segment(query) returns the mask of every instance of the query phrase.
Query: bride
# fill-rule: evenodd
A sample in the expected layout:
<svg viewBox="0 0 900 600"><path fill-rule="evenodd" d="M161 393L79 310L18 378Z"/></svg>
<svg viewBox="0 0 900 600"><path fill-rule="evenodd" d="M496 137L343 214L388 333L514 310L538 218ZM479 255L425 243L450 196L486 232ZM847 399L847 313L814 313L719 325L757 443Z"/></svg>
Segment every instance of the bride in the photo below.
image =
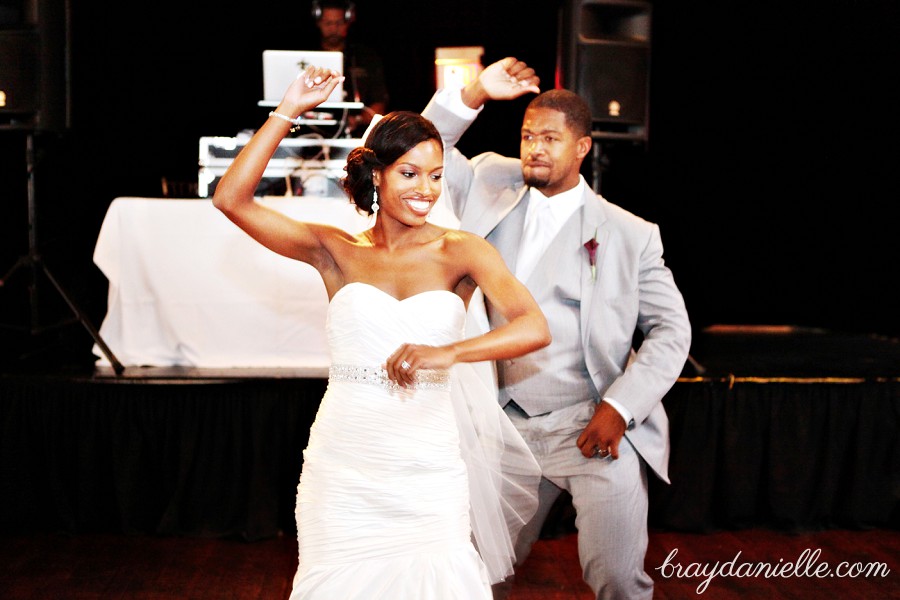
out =
<svg viewBox="0 0 900 600"><path fill-rule="evenodd" d="M391 112L370 129L363 146L350 152L342 185L359 210L374 216L374 225L356 236L328 225L296 221L255 201L254 193L267 164L296 117L323 102L341 78L333 71L310 66L289 88L278 107L238 155L217 186L212 204L253 238L276 253L313 265L323 278L329 300L326 328L332 360L328 383L305 449L296 507L299 559L291 599L491 600L491 585L512 573L514 536L535 510L539 469L488 388L478 389L471 363L513 358L546 346L551 340L546 320L526 288L514 278L495 249L479 236L435 225L426 220L441 191L443 151L440 135L429 121L413 112ZM478 288L506 318L506 324L480 336L465 337L467 305ZM535 75L529 69L518 76L524 82Z"/></svg>

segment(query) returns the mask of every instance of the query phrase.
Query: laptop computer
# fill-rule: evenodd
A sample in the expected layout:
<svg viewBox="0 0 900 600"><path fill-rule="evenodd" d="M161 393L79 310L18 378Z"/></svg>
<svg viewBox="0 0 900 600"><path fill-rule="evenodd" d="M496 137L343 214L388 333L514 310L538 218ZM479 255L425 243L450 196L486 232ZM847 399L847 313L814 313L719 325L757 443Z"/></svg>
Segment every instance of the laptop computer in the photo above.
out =
<svg viewBox="0 0 900 600"><path fill-rule="evenodd" d="M257 103L261 106L277 106L291 83L309 64L331 69L343 74L343 53L338 51L286 50L265 50L262 55L263 61L263 100ZM344 103L343 81L337 85L323 106L330 105L342 108Z"/></svg>

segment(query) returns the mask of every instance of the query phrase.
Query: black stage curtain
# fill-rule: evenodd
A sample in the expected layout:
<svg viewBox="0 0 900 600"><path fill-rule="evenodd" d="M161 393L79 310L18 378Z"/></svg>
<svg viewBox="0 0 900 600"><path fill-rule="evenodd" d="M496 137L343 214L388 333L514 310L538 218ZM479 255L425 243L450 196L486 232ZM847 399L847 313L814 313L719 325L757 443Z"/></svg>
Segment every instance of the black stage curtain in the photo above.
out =
<svg viewBox="0 0 900 600"><path fill-rule="evenodd" d="M660 527L690 531L705 531L762 525L788 529L883 526L897 527L900 492L900 393L898 380L742 378L677 384L664 401L670 418L672 450L670 461L671 486L651 479L651 522Z"/></svg>
<svg viewBox="0 0 900 600"><path fill-rule="evenodd" d="M218 383L108 383L0 378L0 427L0 527L6 531L60 530L69 532L106 531L176 535L240 537L249 540L271 537L294 528L294 499L309 429L325 387L325 380L224 380Z"/></svg>
<svg viewBox="0 0 900 600"><path fill-rule="evenodd" d="M188 382L76 380L0 376L0 529L5 532L64 531L73 533L103 531L259 539L295 531L293 514L296 489L309 429L327 382L317 379L240 379ZM651 526L690 531L765 525L787 528L897 526L900 488L898 443L900 404L899 380L730 380L698 379L678 381L665 400L672 427L671 486L651 479Z"/></svg>

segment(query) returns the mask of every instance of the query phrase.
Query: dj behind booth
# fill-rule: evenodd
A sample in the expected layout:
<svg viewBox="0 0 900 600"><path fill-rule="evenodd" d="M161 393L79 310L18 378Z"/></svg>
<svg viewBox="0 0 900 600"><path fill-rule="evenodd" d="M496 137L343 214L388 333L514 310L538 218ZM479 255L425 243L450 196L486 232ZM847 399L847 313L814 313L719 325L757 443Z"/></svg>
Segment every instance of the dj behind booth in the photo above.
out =
<svg viewBox="0 0 900 600"><path fill-rule="evenodd" d="M311 8L319 39L317 50L342 52L343 56L343 73L345 77L345 99L349 101L363 102L364 108L350 116L347 127L351 137L361 137L376 114L387 114L389 98L383 61L377 51L363 42L355 35L358 19L355 4L347 0L313 0Z"/></svg>
<svg viewBox="0 0 900 600"><path fill-rule="evenodd" d="M353 137L352 117L364 109L363 102L348 99L344 84L339 84L325 103L301 116L289 135L284 139L270 162L256 191L256 196L296 196L303 195L336 197L343 194L338 183L344 174L343 168L350 150L362 144L361 138ZM332 51L291 50L267 50L262 53L263 69L263 99L257 103L261 107L275 109L290 83L309 65L322 66L343 73L344 53ZM219 180L240 151L252 136L253 130L246 130L233 137L200 137L199 149L198 197L211 197Z"/></svg>

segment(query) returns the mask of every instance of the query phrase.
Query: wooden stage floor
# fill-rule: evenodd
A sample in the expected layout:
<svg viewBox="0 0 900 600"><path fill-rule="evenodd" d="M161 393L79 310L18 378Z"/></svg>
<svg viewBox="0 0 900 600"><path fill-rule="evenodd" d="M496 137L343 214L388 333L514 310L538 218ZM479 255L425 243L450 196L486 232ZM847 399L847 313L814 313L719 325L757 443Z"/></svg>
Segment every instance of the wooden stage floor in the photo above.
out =
<svg viewBox="0 0 900 600"><path fill-rule="evenodd" d="M287 600L296 563L296 540L286 536L254 542L220 539L134 536L99 534L83 535L43 534L0 537L0 593L5 600ZM900 532L881 530L858 531L836 530L795 533L752 529L699 534L652 530L645 568L655 582L655 600L701 599L724 600L768 599L815 600L830 598L846 600L887 600L900 598ZM509 600L591 600L592 594L581 579L576 550L576 534L568 533L554 539L540 539L525 565L519 569ZM736 565L781 564L802 561L802 568L772 576L751 573L747 565L738 575L697 576L698 569L710 569L737 558Z"/></svg>

